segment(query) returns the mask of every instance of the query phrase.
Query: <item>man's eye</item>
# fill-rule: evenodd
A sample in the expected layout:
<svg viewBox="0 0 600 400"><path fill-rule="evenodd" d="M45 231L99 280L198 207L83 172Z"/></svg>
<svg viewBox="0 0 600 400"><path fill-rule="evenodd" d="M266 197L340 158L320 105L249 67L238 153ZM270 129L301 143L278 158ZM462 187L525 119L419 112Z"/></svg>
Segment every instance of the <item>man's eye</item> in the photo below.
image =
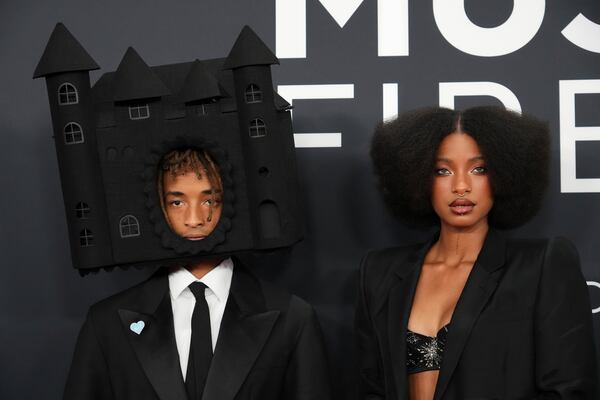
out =
<svg viewBox="0 0 600 400"><path fill-rule="evenodd" d="M452 173L446 168L439 168L435 170L435 175L439 175L441 176L445 175L449 175Z"/></svg>

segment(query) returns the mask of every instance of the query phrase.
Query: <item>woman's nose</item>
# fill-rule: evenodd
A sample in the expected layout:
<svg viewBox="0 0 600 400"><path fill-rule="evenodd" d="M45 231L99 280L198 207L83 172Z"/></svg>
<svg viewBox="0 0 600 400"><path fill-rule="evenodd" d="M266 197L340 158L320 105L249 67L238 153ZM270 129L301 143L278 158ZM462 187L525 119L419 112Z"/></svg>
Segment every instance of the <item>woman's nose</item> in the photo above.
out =
<svg viewBox="0 0 600 400"><path fill-rule="evenodd" d="M458 173L454 175L454 180L453 185L452 192L458 195L462 196L471 191L471 185L470 178L468 173Z"/></svg>

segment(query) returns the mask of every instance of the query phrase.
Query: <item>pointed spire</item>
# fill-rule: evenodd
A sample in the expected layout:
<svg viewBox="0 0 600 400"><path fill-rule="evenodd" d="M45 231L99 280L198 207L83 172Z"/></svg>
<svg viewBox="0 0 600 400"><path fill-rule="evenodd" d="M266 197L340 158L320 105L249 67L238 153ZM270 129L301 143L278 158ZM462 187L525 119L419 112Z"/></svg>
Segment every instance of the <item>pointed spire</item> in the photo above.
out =
<svg viewBox="0 0 600 400"><path fill-rule="evenodd" d="M228 56L223 65L223 69L233 69L245 66L258 65L264 65L279 64L279 60L249 26L244 26Z"/></svg>
<svg viewBox="0 0 600 400"><path fill-rule="evenodd" d="M85 71L100 69L94 60L62 23L57 23L49 39L43 54L35 70L33 78L36 78L62 72Z"/></svg>
<svg viewBox="0 0 600 400"><path fill-rule="evenodd" d="M170 94L170 91L161 80L144 61L132 47L129 46L115 73L114 82L115 91L113 101L121 101L164 96Z"/></svg>
<svg viewBox="0 0 600 400"><path fill-rule="evenodd" d="M275 91L274 92L274 100L275 108L278 110L288 110L293 108L293 106L286 100Z"/></svg>
<svg viewBox="0 0 600 400"><path fill-rule="evenodd" d="M203 63L196 59L192 64L192 65L183 85L182 92L182 100L187 103L192 101L209 99L219 97L219 98L228 96L227 94L218 81L205 67Z"/></svg>

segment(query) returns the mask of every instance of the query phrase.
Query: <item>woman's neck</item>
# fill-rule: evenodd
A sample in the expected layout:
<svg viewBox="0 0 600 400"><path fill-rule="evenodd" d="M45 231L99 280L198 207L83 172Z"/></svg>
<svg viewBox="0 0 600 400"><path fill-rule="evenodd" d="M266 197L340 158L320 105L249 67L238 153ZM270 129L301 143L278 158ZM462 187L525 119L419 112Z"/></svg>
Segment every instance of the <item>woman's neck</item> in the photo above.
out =
<svg viewBox="0 0 600 400"><path fill-rule="evenodd" d="M485 222L469 228L459 228L442 224L438 241L434 245L428 255L426 262L435 263L440 263L449 266L458 266L463 262L474 263L480 252L489 229L487 222Z"/></svg>

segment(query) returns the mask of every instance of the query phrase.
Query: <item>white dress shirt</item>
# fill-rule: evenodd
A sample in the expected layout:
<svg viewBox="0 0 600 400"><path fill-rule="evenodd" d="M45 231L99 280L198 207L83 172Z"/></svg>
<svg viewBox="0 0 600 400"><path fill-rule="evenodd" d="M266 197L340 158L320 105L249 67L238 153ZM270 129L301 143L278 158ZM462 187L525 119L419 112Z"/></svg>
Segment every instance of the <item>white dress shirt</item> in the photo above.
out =
<svg viewBox="0 0 600 400"><path fill-rule="evenodd" d="M179 355L181 369L184 380L186 376L191 337L191 319L196 300L188 286L195 281L200 281L206 285L205 294L210 316L212 347L214 352L217 341L221 322L228 297L233 273L233 263L231 259L227 258L199 280L185 268L180 268L170 272L168 277L176 342Z"/></svg>

